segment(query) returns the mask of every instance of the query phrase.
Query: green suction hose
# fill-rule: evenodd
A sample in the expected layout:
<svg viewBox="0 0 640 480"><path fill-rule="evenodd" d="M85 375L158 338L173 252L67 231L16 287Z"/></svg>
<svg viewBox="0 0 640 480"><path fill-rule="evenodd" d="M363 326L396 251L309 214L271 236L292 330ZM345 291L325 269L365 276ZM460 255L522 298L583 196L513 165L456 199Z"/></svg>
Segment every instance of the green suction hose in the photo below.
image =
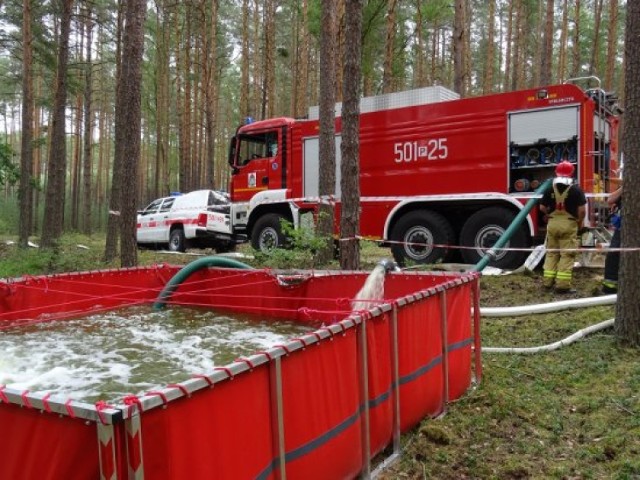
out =
<svg viewBox="0 0 640 480"><path fill-rule="evenodd" d="M243 263L229 258L217 256L210 256L198 259L188 264L178 271L165 286L158 296L153 306L154 310L159 310L163 308L177 287L187 279L190 275L199 270L210 267L219 267L245 269L252 269L254 268Z"/></svg>
<svg viewBox="0 0 640 480"><path fill-rule="evenodd" d="M486 251L482 258L480 260L471 270L481 272L495 256L495 251L503 247L510 239L520 226L533 207L538 203L538 198L532 196L502 235L490 249ZM536 195L542 195L551 186L553 179L549 178L541 184L535 192Z"/></svg>

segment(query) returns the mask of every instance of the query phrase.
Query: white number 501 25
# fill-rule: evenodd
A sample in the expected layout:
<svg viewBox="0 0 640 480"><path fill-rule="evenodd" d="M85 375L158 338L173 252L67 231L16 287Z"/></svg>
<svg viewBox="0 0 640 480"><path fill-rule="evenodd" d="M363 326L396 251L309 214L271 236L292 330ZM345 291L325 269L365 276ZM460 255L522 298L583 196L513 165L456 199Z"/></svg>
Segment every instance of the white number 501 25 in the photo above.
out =
<svg viewBox="0 0 640 480"><path fill-rule="evenodd" d="M399 142L394 144L395 163L406 163L416 161L423 159L429 160L446 159L448 155L447 138L439 138L437 139L429 139L426 143L421 141L405 142Z"/></svg>

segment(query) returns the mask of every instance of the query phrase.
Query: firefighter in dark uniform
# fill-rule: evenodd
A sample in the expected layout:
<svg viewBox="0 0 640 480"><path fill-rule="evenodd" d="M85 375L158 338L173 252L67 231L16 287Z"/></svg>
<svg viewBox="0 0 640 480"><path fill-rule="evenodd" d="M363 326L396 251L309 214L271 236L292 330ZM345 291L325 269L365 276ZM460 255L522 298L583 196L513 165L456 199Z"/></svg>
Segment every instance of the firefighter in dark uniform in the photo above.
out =
<svg viewBox="0 0 640 480"><path fill-rule="evenodd" d="M574 165L567 161L562 161L556 167L555 172L556 176L553 181L552 188L546 191L540 202L540 209L548 218L546 248L552 251L547 251L543 271L543 283L546 289L555 286L556 291L562 293L572 292L572 281L573 267L577 252L573 251L556 251L566 249L575 249L579 246L578 241L578 232L581 230L586 213L586 198L584 193L573 179Z"/></svg>
<svg viewBox="0 0 640 480"><path fill-rule="evenodd" d="M618 274L620 258L620 251L608 251L606 257L604 271L604 278L602 284L603 293L608 294L613 294L617 293L618 287ZM614 249L620 248L621 244L621 235L620 231L621 225L621 206L622 186L608 196L607 202L613 212L611 222L615 230L609 246Z"/></svg>

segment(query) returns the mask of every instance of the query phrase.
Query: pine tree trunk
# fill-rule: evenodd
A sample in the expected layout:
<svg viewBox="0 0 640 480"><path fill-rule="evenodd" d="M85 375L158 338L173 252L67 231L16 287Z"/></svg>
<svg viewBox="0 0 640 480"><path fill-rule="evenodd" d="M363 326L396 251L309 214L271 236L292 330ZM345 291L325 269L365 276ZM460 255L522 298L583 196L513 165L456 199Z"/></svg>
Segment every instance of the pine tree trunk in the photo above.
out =
<svg viewBox="0 0 640 480"><path fill-rule="evenodd" d="M156 153L155 176L151 197L156 198L168 194L170 190L169 171L169 117L170 103L169 80L170 44L171 14L168 10L165 0L158 2L158 30L156 63L157 81L156 110Z"/></svg>
<svg viewBox="0 0 640 480"><path fill-rule="evenodd" d="M488 23L487 34L487 43L485 59L483 85L483 94L487 94L493 91L493 78L495 50L495 14L496 0L489 0L488 5L488 12L487 19Z"/></svg>
<svg viewBox="0 0 640 480"><path fill-rule="evenodd" d="M242 119L255 115L255 113L250 107L249 71L250 50L249 45L250 38L249 23L249 0L242 0L242 19L241 42L241 68L240 91L240 106L239 111Z"/></svg>
<svg viewBox="0 0 640 480"><path fill-rule="evenodd" d="M426 51L425 38L424 20L422 12L422 0L417 0L414 5L416 16L415 20L416 24L416 37L415 64L416 64L413 83L415 88L419 88L427 86L426 71Z"/></svg>
<svg viewBox="0 0 640 480"><path fill-rule="evenodd" d="M599 71L599 61L598 54L600 42L600 32L602 20L603 4L603 0L595 0L594 27L593 40L593 46L591 49L591 57L589 67L589 75L596 75Z"/></svg>
<svg viewBox="0 0 640 480"><path fill-rule="evenodd" d="M114 159L111 174L111 186L105 185L105 195L107 195L109 206L107 220L107 235L105 245L105 262L113 261L117 256L120 236L121 196L121 186L118 180L123 176L123 168L121 160L124 157L120 149L124 146L116 140L114 148ZM118 6L116 38L116 85L120 85L120 81L122 66L122 51L123 35L124 13L125 4L122 1ZM117 123L122 121L122 117L116 114L114 119L116 131L123 131L123 126ZM103 151L106 159L106 172L109 171L110 156L107 151ZM105 125L111 125L107 118L105 118ZM106 104L103 111L107 112Z"/></svg>
<svg viewBox="0 0 640 480"><path fill-rule="evenodd" d="M465 5L463 21L464 28L463 43L464 47L463 48L464 53L463 62L463 81L465 96L467 96L471 89L471 19L472 15L471 2L467 1L466 0Z"/></svg>
<svg viewBox="0 0 640 480"><path fill-rule="evenodd" d="M335 57L337 22L335 0L322 0L321 7L321 14L320 59L323 69L320 79L319 131L319 195L325 200L320 204L317 227L318 236L325 238L326 242L316 255L316 262L321 265L326 263L333 257L333 238L335 213L333 201L328 198L335 196L336 176L335 117L335 103L336 61Z"/></svg>
<svg viewBox="0 0 640 480"><path fill-rule="evenodd" d="M453 40L453 64L454 72L453 87L455 92L459 93L461 97L465 97L464 84L465 80L464 75L464 60L465 56L464 45L464 34L465 36L464 25L465 0L455 0L454 5L455 10L454 17Z"/></svg>
<svg viewBox="0 0 640 480"><path fill-rule="evenodd" d="M604 88L610 90L614 89L614 79L616 59L618 47L617 45L618 41L617 29L618 25L618 0L610 0L609 11L609 15L607 39L607 55Z"/></svg>
<svg viewBox="0 0 640 480"><path fill-rule="evenodd" d="M183 118L182 129L183 129L181 137L183 141L181 148L181 158L182 166L181 171L184 171L184 188L183 192L188 192L193 189L193 185L192 181L193 177L192 135L192 130L193 126L192 119L192 77L191 73L192 65L192 26L191 13L189 9L185 9L186 24L186 28L183 40L184 55L183 72L184 89L182 101L182 114Z"/></svg>
<svg viewBox="0 0 640 480"><path fill-rule="evenodd" d="M253 49L251 52L251 57L253 68L253 91L250 106L253 111L253 117L260 119L264 119L265 112L262 95L262 90L264 85L263 80L264 73L262 67L264 63L260 53L261 49L259 48L261 36L261 19L259 6L262 2L259 0L254 0L254 4L252 21L253 25L252 40Z"/></svg>
<svg viewBox="0 0 640 480"><path fill-rule="evenodd" d="M335 75L336 81L335 85L336 89L335 98L337 102L343 102L343 79L344 71L343 60L346 54L345 25L345 11L346 7L345 2L348 0L336 0L337 5L336 8L337 13L336 26L336 56L334 56L335 64Z"/></svg>
<svg viewBox="0 0 640 480"><path fill-rule="evenodd" d="M276 9L275 0L265 0L264 43L264 80L263 103L263 114L264 118L271 118L275 116L275 54L276 42L275 37L276 33L275 24L275 13Z"/></svg>
<svg viewBox="0 0 640 480"><path fill-rule="evenodd" d="M580 28L581 24L580 20L581 0L575 0L574 17L573 44L572 53L573 61L572 66L571 77L577 77L581 75L581 65L580 42Z"/></svg>
<svg viewBox="0 0 640 480"><path fill-rule="evenodd" d="M33 114L34 102L32 69L32 47L33 39L31 26L32 18L31 0L24 0L23 7L23 18L22 37L23 47L22 70L23 77L22 88L22 127L20 173L19 196L20 211L19 224L19 247L27 248L29 237L32 232L33 206L32 174L33 166Z"/></svg>
<svg viewBox="0 0 640 480"><path fill-rule="evenodd" d="M43 185L44 153L43 146L32 146L33 150L32 152L33 159L32 180L37 185ZM30 234L36 234L38 227L38 223L34 220L36 212L38 212L41 202L41 188L32 189L32 205L31 228ZM33 134L33 138L40 138L42 130L41 125L44 125L44 109L40 106L36 105L34 109L33 120L34 118ZM34 71L34 98L38 98L42 93L44 83L40 68L36 68L38 72Z"/></svg>
<svg viewBox="0 0 640 480"><path fill-rule="evenodd" d="M296 118L301 118L305 116L309 105L307 93L309 78L308 70L309 54L309 29L308 6L308 0L303 0L301 7L301 18L299 21L299 41L296 48L295 83L295 91L293 97L292 115Z"/></svg>
<svg viewBox="0 0 640 480"><path fill-rule="evenodd" d="M120 183L121 204L120 227L121 267L129 267L137 265L136 225L137 217L137 189L138 167L140 156L141 107L142 60L144 45L144 22L146 11L146 0L127 0L126 21L123 42L123 56L127 61L123 62L121 74L117 89L116 100L116 125L120 127L116 132L116 144L121 143L123 147L119 148L122 177L114 179L114 184Z"/></svg>
<svg viewBox="0 0 640 480"><path fill-rule="evenodd" d="M623 224L621 232L622 248L637 249L633 251L623 251L621 255L618 297L616 307L615 334L619 344L640 348L640 286L638 275L640 268L640 229L640 191L637 187L640 177L640 164L637 160L640 156L640 83L640 52L637 41L640 37L640 2L627 2L626 34L625 39L625 116L623 142L623 149L625 157L623 194L622 199L622 212Z"/></svg>
<svg viewBox="0 0 640 480"><path fill-rule="evenodd" d="M567 40L569 35L568 32L568 0L563 0L562 19L560 39L558 49L558 60L557 73L558 81L563 81L566 77L567 67L566 69L567 57Z"/></svg>
<svg viewBox="0 0 640 480"><path fill-rule="evenodd" d="M351 270L359 270L360 264L359 239L360 212L359 123L359 112L361 72L361 41L363 0L349 0L346 5L345 18L345 43L342 124L341 165L341 207L340 230L341 239L340 250L340 264L342 269Z"/></svg>
<svg viewBox="0 0 640 480"><path fill-rule="evenodd" d="M79 222L79 197L81 166L82 136L83 114L82 96L79 90L76 94L75 109L74 130L72 138L73 142L73 150L71 170L70 195L71 211L71 220L70 225L72 230L78 230Z"/></svg>
<svg viewBox="0 0 640 480"><path fill-rule="evenodd" d="M432 30L431 53L430 76L430 81L435 82L438 77L437 73L438 71L439 59L438 36L438 26L435 24Z"/></svg>
<svg viewBox="0 0 640 480"><path fill-rule="evenodd" d="M85 74L84 105L84 120L83 173L82 232L87 235L91 234L92 226L92 204L91 200L92 194L91 184L92 176L92 148L93 120L92 103L93 97L92 92L93 88L92 75L93 66L92 61L92 36L93 28L91 7L89 6L85 12L86 18L86 36L85 63L86 61Z"/></svg>
<svg viewBox="0 0 640 480"><path fill-rule="evenodd" d="M202 141L201 129L203 124L202 119L203 106L202 99L202 88L198 86L198 82L194 79L202 78L202 39L203 31L194 30L192 34L194 36L193 59L189 68L189 76L194 78L190 103L191 116L189 145L191 152L190 156L191 160L190 190L201 189L201 170L202 162L201 139ZM202 27L204 28L204 22L201 22Z"/></svg>
<svg viewBox="0 0 640 480"><path fill-rule="evenodd" d="M554 16L554 0L547 0L545 20L544 24L543 43L543 47L540 66L540 85L542 86L552 84L552 70L553 48Z"/></svg>
<svg viewBox="0 0 640 480"><path fill-rule="evenodd" d="M503 86L504 91L508 91L512 76L513 55L514 37L514 19L516 8L515 9L516 1L508 2L508 16L506 40L505 65L505 72Z"/></svg>
<svg viewBox="0 0 640 480"><path fill-rule="evenodd" d="M42 248L52 248L56 247L64 229L64 218L66 175L66 164L65 112L67 99L67 72L69 53L69 44L70 28L73 0L61 0L62 14L60 21L60 30L58 50L58 67L56 73L54 103L52 115L51 138L51 147L49 156L44 218L41 243Z"/></svg>
<svg viewBox="0 0 640 480"><path fill-rule="evenodd" d="M524 10L524 0L519 0L514 4L516 4L514 33L515 37L513 41L512 62L512 74L510 90L513 91L519 89L521 85L523 73L521 68L524 51L523 53L525 39L523 34Z"/></svg>
<svg viewBox="0 0 640 480"><path fill-rule="evenodd" d="M205 61L203 65L205 85L205 145L206 150L204 166L205 170L204 175L206 188L214 188L214 171L213 166L215 162L215 150L217 95L217 71L218 67L216 54L217 48L218 0L211 1L211 11L209 16L205 16L202 18L208 18L209 31L205 32Z"/></svg>
<svg viewBox="0 0 640 480"><path fill-rule="evenodd" d="M382 93L389 93L393 92L393 66L396 32L396 21L395 12L397 0L389 0L387 3L387 11L385 25L386 34L385 37L385 51L383 63L383 72Z"/></svg>

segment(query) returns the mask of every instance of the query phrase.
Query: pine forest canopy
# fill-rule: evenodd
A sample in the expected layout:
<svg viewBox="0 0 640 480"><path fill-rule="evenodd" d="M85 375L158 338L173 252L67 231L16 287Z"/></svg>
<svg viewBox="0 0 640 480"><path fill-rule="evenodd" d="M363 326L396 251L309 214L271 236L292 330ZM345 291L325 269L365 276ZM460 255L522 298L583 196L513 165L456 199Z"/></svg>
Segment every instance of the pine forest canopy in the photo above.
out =
<svg viewBox="0 0 640 480"><path fill-rule="evenodd" d="M173 190L187 191L202 188L226 188L230 172L226 160L228 140L244 117L305 116L309 106L319 104L320 0L192 0L181 2L158 0L147 3L142 79L142 124L138 186L140 206ZM604 88L622 93L625 1L611 0L454 0L365 0L362 27L362 96L441 84L466 96L485 94L560 82L571 77L598 75ZM122 1L73 1L67 75L65 229L105 229L114 156L116 81L124 34ZM33 198L36 211L42 212L43 188L48 179L47 158L52 145L51 129L62 1L26 2L7 0L0 2L1 29L0 34L0 140L12 150L17 165L20 158L25 81L33 94L28 107L33 119L33 184L40 187ZM345 0L334 0L340 25L336 37L336 101L341 101ZM30 7L31 69L26 79L21 73L26 52L23 20L26 7ZM18 185L4 182L5 199L17 199ZM35 231L42 223L34 221Z"/></svg>

